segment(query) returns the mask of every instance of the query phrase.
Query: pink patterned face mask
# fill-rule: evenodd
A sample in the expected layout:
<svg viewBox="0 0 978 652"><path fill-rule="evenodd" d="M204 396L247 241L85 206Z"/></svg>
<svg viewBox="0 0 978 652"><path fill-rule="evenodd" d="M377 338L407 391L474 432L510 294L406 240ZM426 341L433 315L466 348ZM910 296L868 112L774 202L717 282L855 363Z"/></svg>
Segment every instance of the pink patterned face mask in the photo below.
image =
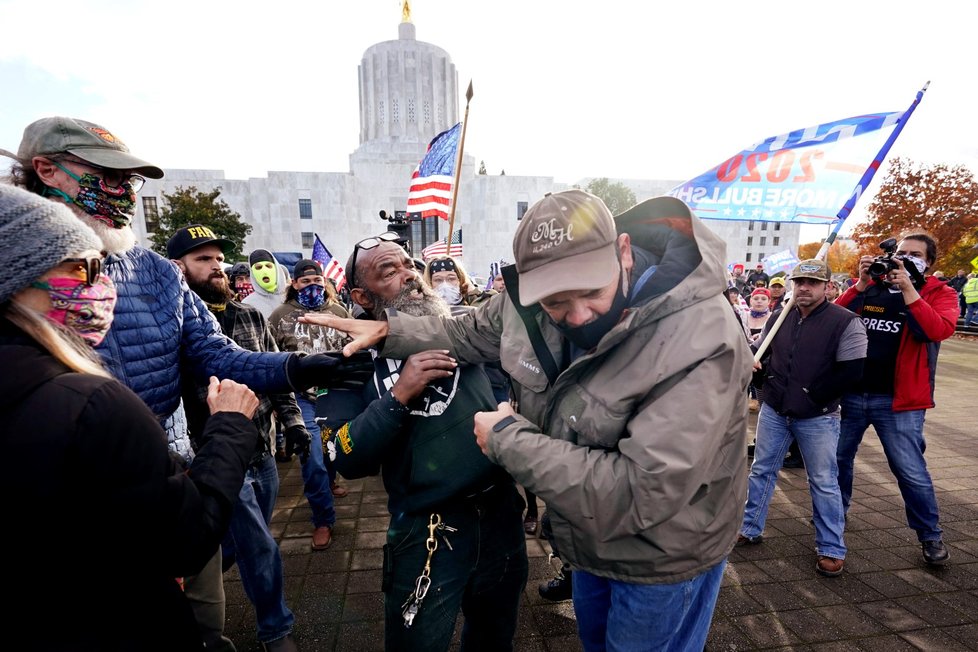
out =
<svg viewBox="0 0 978 652"><path fill-rule="evenodd" d="M32 287L48 291L52 306L46 317L51 321L65 326L86 340L93 346L100 344L111 326L117 294L114 284L107 275L101 273L92 285L87 285L85 281L69 277L55 277L42 281L32 283Z"/></svg>

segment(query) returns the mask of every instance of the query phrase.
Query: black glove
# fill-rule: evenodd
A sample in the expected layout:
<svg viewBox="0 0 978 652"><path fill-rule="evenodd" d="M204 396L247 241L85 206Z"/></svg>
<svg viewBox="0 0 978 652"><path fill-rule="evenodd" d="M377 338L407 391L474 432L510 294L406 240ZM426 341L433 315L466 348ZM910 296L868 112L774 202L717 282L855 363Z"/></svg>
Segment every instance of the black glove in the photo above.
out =
<svg viewBox="0 0 978 652"><path fill-rule="evenodd" d="M341 362L333 368L332 372L325 381L319 384L319 388L349 390L355 392L362 392L364 384L373 378L375 370L374 361L369 351L360 351L349 357L342 358Z"/></svg>
<svg viewBox="0 0 978 652"><path fill-rule="evenodd" d="M335 367L342 362L343 356L341 352L309 354L294 353L289 359L287 370L288 380L294 391L301 391L320 384L328 380L332 374Z"/></svg>
<svg viewBox="0 0 978 652"><path fill-rule="evenodd" d="M305 463L310 453L311 435L303 426L293 426L285 429L284 436L286 444L285 450L288 457L294 454L299 456L300 462Z"/></svg>

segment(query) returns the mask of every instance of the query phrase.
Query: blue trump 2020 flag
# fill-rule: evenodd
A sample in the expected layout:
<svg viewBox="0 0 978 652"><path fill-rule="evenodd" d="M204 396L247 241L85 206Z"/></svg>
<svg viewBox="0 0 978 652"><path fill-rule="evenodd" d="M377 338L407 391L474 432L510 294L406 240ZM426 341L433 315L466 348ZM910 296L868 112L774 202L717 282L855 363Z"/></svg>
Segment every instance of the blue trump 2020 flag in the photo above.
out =
<svg viewBox="0 0 978 652"><path fill-rule="evenodd" d="M845 205L852 205L868 184L861 181L869 169L878 168L883 158L877 155L899 123L909 117L909 111L858 116L793 131L766 139L667 193L684 201L702 219L775 221L823 224L834 222Z"/></svg>

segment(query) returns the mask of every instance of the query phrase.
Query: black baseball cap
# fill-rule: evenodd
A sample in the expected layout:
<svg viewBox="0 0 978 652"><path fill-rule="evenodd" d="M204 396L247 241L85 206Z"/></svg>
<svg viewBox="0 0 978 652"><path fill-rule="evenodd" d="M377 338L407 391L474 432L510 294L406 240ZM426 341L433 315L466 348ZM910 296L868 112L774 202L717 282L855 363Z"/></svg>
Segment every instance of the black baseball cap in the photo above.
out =
<svg viewBox="0 0 978 652"><path fill-rule="evenodd" d="M178 229L167 242L167 256L171 259L178 259L185 255L192 250L206 244L214 244L219 247L226 256L230 255L236 246L229 240L220 238L208 227L198 224L194 224Z"/></svg>
<svg viewBox="0 0 978 652"><path fill-rule="evenodd" d="M321 266L317 261L309 259L301 259L294 265L292 277L294 281L302 277L311 275L316 276L323 276L323 270Z"/></svg>

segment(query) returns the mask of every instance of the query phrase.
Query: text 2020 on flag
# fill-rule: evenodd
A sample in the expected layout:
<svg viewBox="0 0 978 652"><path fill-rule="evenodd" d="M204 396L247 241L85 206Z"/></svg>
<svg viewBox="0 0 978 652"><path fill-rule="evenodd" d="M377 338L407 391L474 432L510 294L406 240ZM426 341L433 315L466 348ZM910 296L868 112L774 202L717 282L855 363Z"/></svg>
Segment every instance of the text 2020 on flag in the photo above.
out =
<svg viewBox="0 0 978 652"><path fill-rule="evenodd" d="M705 219L774 221L825 224L837 221L841 207L854 204L867 185L861 181L869 168L874 172L882 162L877 152L885 153L884 143L893 143L891 138L909 117L916 103L907 111L863 115L796 130L768 138L737 154L710 170L670 190L668 194L683 200L699 216Z"/></svg>

